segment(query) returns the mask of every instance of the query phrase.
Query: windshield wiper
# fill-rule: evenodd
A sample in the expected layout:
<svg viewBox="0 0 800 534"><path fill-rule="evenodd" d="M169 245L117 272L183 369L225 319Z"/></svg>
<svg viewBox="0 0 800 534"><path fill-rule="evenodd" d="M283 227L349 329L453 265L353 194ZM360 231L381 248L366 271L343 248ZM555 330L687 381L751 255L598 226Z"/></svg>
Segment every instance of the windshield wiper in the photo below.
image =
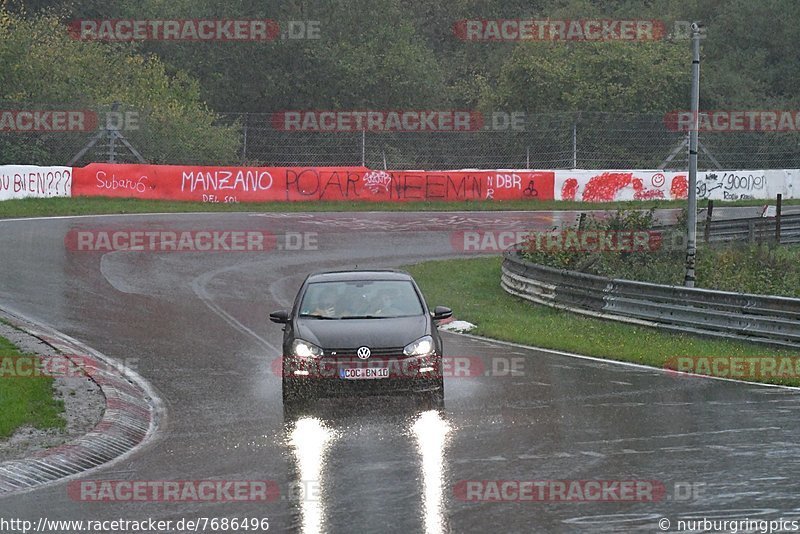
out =
<svg viewBox="0 0 800 534"><path fill-rule="evenodd" d="M340 317L336 317L328 316L317 314L299 314L299 317L308 318L320 319L329 320L336 320L340 319Z"/></svg>
<svg viewBox="0 0 800 534"><path fill-rule="evenodd" d="M369 315L358 315L354 316L344 316L340 318L342 319L379 319L384 318L383 316Z"/></svg>

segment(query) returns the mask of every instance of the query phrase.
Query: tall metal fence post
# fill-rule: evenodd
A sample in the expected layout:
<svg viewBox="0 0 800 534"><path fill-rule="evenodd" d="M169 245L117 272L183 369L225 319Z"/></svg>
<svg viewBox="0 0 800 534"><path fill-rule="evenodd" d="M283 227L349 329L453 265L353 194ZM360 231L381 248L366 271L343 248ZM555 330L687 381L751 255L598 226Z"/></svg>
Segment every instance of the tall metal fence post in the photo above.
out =
<svg viewBox="0 0 800 534"><path fill-rule="evenodd" d="M116 149L115 144L116 136L112 134L109 138L109 157L108 162L114 164L112 163L116 163Z"/></svg>
<svg viewBox="0 0 800 534"><path fill-rule="evenodd" d="M366 129L362 129L361 146L361 166L365 168L365 141Z"/></svg>
<svg viewBox="0 0 800 534"><path fill-rule="evenodd" d="M246 113L244 114L243 133L242 154L241 159L243 165L247 160L247 137L248 129L247 122L248 114Z"/></svg>
<svg viewBox="0 0 800 534"><path fill-rule="evenodd" d="M573 121L572 130L572 168L577 170L577 123Z"/></svg>

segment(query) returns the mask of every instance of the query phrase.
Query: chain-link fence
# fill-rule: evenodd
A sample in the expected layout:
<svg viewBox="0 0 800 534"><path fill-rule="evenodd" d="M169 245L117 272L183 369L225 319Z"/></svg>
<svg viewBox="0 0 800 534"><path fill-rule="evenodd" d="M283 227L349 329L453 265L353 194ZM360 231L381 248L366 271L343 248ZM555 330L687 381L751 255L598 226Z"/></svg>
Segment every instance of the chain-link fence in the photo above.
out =
<svg viewBox="0 0 800 534"><path fill-rule="evenodd" d="M261 113L206 113L202 117L176 116L117 105L88 111L84 107L7 104L0 106L0 163L68 165L81 165L95 161L225 165L303 166L363 165L375 169L531 168L550 169L610 169L643 168L687 169L686 133L669 127L664 114L585 112L522 114L523 120L503 129L494 128L491 120L481 129L466 131L295 131L276 126L276 115ZM700 169L800 168L800 131L783 132L700 132ZM69 129L60 123L47 124L47 118L29 129L30 119L19 114L29 110L84 111L82 128ZM82 116L76 115L73 122L80 122Z"/></svg>

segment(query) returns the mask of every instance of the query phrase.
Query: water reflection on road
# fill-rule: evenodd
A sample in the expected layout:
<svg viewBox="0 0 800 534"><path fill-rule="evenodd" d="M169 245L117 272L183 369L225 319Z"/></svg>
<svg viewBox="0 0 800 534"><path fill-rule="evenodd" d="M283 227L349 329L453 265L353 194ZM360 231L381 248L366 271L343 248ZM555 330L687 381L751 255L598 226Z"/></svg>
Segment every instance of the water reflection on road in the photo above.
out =
<svg viewBox="0 0 800 534"><path fill-rule="evenodd" d="M388 502L379 495L365 494L360 498L361 520L391 525L390 516L400 511L418 516L420 530L428 534L448 532L446 482L447 448L453 429L441 404L424 398L393 398L324 399L312 406L292 406L285 410L285 429L290 469L295 490L288 496L294 509L295 527L304 534L331 533L333 524L341 524L330 517L336 514L336 500L342 500L342 487L352 496L368 489L373 478L391 476L380 472L397 468L404 472L390 475L397 481L393 488L400 491L402 502ZM353 441L358 442L361 459L354 465L336 461L336 447L348 448ZM416 473L405 472L407 462L402 459L410 454L415 457Z"/></svg>

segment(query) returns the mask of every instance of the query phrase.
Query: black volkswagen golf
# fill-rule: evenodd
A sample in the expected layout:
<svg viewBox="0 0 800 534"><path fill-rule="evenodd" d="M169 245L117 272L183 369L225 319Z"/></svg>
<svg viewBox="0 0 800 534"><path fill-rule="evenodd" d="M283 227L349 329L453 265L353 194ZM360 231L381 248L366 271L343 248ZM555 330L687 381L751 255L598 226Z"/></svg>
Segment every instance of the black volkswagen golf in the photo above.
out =
<svg viewBox="0 0 800 534"><path fill-rule="evenodd" d="M291 311L280 310L270 314L270 320L284 325L282 376L284 401L314 399L318 394L340 392L392 393L408 391L429 393L441 399L443 395L442 341L437 328L437 322L452 316L452 311L440 305L430 312L419 288L409 273L391 270L335 271L309 275L302 284Z"/></svg>

